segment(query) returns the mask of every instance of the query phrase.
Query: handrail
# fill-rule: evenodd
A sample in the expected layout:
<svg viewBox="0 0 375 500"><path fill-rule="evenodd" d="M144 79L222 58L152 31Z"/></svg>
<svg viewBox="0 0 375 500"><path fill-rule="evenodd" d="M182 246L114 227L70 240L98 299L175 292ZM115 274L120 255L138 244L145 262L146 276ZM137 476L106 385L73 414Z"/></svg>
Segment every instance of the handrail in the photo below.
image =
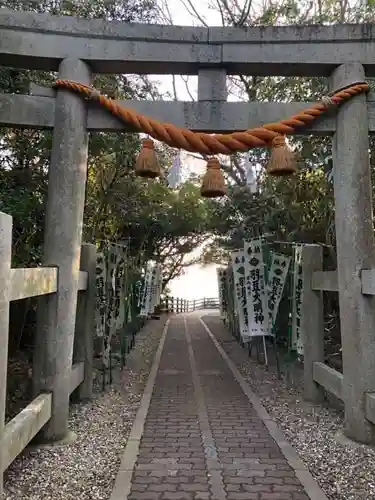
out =
<svg viewBox="0 0 375 500"><path fill-rule="evenodd" d="M206 309L219 309L219 297L203 297L195 299L184 299L179 297L171 296L166 296L162 303L162 308L168 312L174 313L189 312L197 310Z"/></svg>

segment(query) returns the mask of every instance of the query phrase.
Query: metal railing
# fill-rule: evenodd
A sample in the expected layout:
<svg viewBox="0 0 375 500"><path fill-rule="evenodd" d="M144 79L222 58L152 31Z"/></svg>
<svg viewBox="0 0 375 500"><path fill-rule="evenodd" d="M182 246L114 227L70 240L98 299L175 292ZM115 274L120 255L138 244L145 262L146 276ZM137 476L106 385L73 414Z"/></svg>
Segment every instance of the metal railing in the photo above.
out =
<svg viewBox="0 0 375 500"><path fill-rule="evenodd" d="M209 309L219 309L219 298L215 297L206 297L192 300L184 299L178 297L168 296L163 300L162 305L163 310L169 313L174 313L191 312L196 310Z"/></svg>

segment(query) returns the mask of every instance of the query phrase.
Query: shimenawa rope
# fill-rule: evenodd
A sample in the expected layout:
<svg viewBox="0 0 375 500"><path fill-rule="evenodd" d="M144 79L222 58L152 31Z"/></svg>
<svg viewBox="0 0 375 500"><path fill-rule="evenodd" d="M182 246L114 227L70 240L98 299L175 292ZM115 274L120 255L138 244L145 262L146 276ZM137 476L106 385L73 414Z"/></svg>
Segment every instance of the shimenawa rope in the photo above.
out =
<svg viewBox="0 0 375 500"><path fill-rule="evenodd" d="M108 98L92 87L69 80L58 79L53 86L78 93L91 100L97 101L113 115L123 122L148 135L173 147L207 155L220 154L230 155L236 152L243 152L256 147L271 147L273 140L281 135L291 135L297 132L300 128L311 125L313 121L328 111L355 96L369 91L369 85L364 82L358 82L341 89L297 114L279 122L266 124L257 128L225 134L211 134L199 132L194 132L185 128L181 128L169 123L164 123L143 115L132 109L124 107L117 101Z"/></svg>

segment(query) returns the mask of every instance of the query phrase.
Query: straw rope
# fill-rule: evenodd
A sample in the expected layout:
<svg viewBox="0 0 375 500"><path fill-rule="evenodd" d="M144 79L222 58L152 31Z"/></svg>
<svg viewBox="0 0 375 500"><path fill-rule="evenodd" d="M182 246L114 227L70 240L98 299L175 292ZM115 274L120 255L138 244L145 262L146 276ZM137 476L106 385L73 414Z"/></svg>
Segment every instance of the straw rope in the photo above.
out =
<svg viewBox="0 0 375 500"><path fill-rule="evenodd" d="M257 128L234 132L229 134L211 134L199 132L194 132L185 128L181 128L169 123L164 123L143 115L132 109L124 107L117 101L108 98L92 87L68 80L58 79L53 86L59 89L65 89L80 94L84 97L98 102L113 115L123 122L131 126L138 131L146 134L173 147L207 155L218 154L230 155L236 152L243 152L256 147L271 147L274 138L281 135L292 135L302 128L311 125L314 120L353 97L369 90L369 84L361 82L350 85L328 96L323 97L321 101L314 104L310 107L287 119L274 123L266 124Z"/></svg>

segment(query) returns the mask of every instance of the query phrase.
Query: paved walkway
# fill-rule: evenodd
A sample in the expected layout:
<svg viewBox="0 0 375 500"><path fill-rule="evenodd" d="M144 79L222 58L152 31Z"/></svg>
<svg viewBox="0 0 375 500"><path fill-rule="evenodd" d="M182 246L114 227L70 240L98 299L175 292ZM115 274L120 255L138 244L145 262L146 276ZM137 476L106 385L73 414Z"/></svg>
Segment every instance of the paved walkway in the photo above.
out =
<svg viewBox="0 0 375 500"><path fill-rule="evenodd" d="M195 315L172 317L164 332L141 404L122 461L111 500L309 500L327 500L324 495L268 415L206 325Z"/></svg>

